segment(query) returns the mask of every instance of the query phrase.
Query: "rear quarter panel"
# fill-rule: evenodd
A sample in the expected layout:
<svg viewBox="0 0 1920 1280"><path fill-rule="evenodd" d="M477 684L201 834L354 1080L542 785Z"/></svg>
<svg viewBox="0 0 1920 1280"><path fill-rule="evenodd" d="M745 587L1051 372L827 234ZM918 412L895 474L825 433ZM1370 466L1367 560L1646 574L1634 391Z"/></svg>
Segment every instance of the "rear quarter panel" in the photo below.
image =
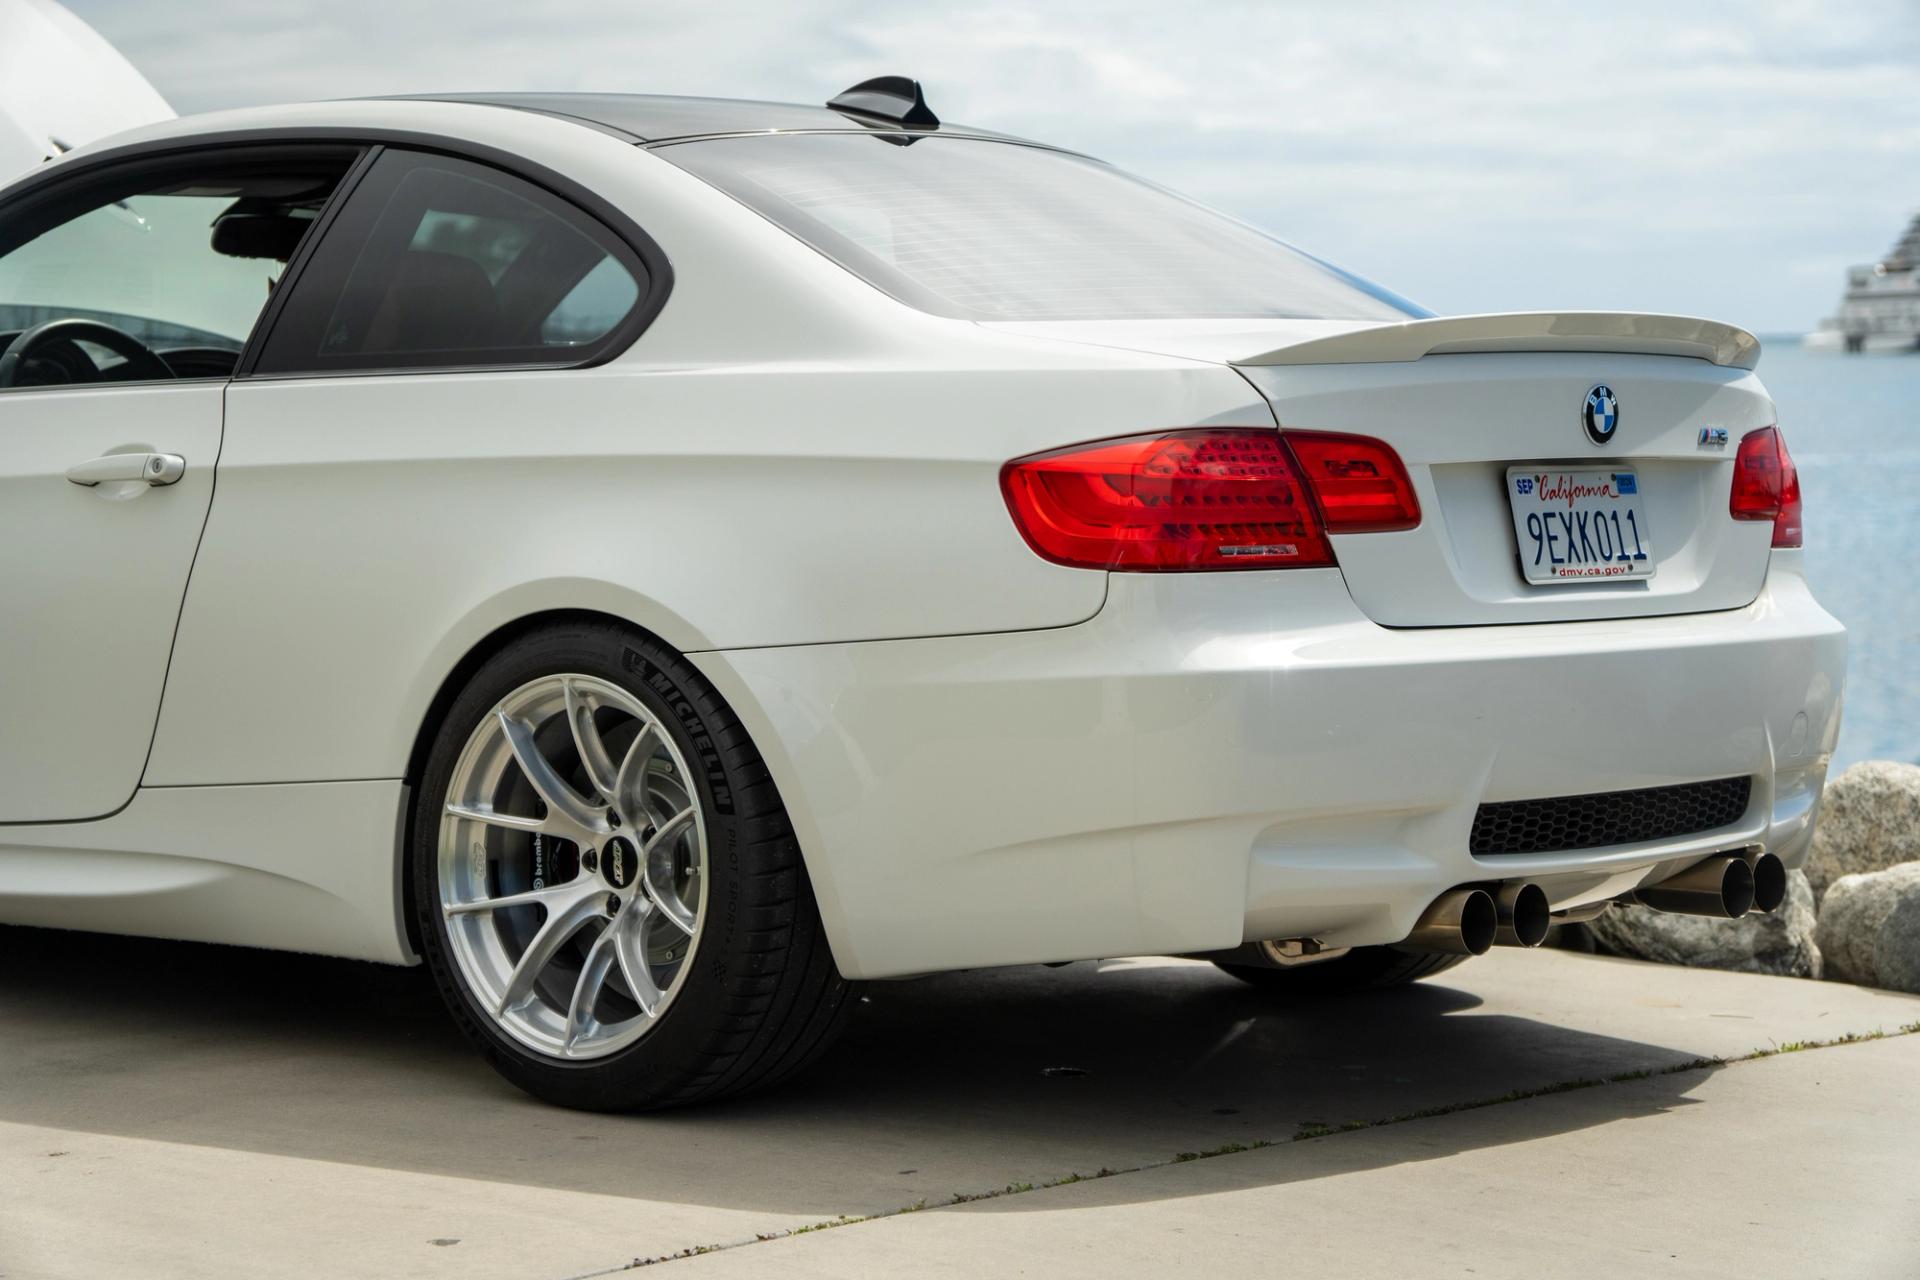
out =
<svg viewBox="0 0 1920 1280"><path fill-rule="evenodd" d="M887 299L717 192L656 158L577 126L558 125L565 154L541 158L617 202L665 248L677 280L663 313L626 355L598 369L246 380L231 386L216 498L187 598L147 784L170 785L400 776L432 698L462 656L500 627L544 610L588 609L620 616L685 651L1061 627L1092 617L1105 599L1105 575L1041 562L1015 531L997 488L1006 458L1079 440L1214 421L1271 425L1271 411L1241 378L1219 365L986 332L980 326L926 316Z"/></svg>

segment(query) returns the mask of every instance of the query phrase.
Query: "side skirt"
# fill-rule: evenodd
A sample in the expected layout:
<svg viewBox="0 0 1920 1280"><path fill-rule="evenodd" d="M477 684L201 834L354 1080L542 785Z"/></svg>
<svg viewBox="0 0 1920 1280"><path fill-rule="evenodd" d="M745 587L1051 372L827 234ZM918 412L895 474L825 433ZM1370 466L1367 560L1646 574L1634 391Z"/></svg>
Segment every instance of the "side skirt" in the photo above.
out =
<svg viewBox="0 0 1920 1280"><path fill-rule="evenodd" d="M74 929L291 950L396 964L415 963L396 898L396 817L405 801L404 783L390 780L141 789L122 811L96 822L0 826L0 923Z"/></svg>

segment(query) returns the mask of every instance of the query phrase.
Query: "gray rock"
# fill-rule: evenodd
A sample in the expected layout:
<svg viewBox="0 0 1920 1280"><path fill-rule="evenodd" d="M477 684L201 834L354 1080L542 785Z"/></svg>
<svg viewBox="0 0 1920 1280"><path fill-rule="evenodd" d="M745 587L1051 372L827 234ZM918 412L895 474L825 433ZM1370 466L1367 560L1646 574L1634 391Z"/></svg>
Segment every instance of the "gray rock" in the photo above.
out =
<svg viewBox="0 0 1920 1280"><path fill-rule="evenodd" d="M1920 860L1885 870L1842 877L1831 884L1820 908L1817 941L1828 961L1828 978L1906 992L1920 993Z"/></svg>
<svg viewBox="0 0 1920 1280"><path fill-rule="evenodd" d="M1588 924L1596 944L1611 953L1664 963L1818 979L1822 974L1822 952L1815 942L1816 926L1813 895L1806 876L1797 870L1788 873L1788 896L1780 908L1772 914L1751 913L1738 921L1663 913L1642 906L1618 906Z"/></svg>
<svg viewBox="0 0 1920 1280"><path fill-rule="evenodd" d="M1920 765L1886 761L1868 761L1852 766L1830 782L1821 801L1811 852L1805 868L1818 902L1823 899L1829 885L1843 876L1880 870L1920 859Z"/></svg>

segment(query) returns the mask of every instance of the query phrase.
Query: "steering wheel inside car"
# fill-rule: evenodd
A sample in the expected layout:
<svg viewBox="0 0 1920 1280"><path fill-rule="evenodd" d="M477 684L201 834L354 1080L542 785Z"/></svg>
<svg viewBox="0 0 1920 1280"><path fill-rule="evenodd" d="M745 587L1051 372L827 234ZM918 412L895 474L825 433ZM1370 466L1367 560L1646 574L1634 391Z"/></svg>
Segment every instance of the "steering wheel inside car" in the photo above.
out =
<svg viewBox="0 0 1920 1280"><path fill-rule="evenodd" d="M0 357L0 389L17 386L28 359L37 349L62 341L71 343L86 342L106 348L127 360L129 380L174 379L175 373L158 354L132 335L110 325L85 319L68 318L48 321L19 334Z"/></svg>

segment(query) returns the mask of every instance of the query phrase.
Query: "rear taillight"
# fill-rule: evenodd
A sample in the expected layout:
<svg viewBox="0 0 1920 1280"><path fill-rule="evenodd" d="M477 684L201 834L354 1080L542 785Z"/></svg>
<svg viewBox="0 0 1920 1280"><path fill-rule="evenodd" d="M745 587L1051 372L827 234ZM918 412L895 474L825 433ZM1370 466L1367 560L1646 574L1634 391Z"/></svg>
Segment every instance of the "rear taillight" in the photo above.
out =
<svg viewBox="0 0 1920 1280"><path fill-rule="evenodd" d="M1410 479L1396 453L1382 441L1353 435L1290 431L1283 434L1316 498L1327 528L1332 533L1382 532L1415 528L1420 523L1420 508Z"/></svg>
<svg viewBox="0 0 1920 1280"><path fill-rule="evenodd" d="M1098 442L1015 460L1002 469L1002 486L1016 523L1035 551L1049 560L1078 567L1158 571L1289 567L1332 564L1332 554L1298 470L1275 431L1203 429Z"/></svg>
<svg viewBox="0 0 1920 1280"><path fill-rule="evenodd" d="M1774 426L1748 433L1742 440L1737 453L1730 500L1730 515L1739 520L1769 520L1773 523L1772 547L1799 548L1803 542L1801 494L1797 471L1780 432Z"/></svg>
<svg viewBox="0 0 1920 1280"><path fill-rule="evenodd" d="M1052 561L1076 567L1142 571L1261 569L1333 565L1327 533L1410 527L1418 522L1418 507L1400 461L1385 444L1358 437L1221 428L1189 430L1097 442L1014 460L1002 470L1002 486L1014 521L1035 552Z"/></svg>

